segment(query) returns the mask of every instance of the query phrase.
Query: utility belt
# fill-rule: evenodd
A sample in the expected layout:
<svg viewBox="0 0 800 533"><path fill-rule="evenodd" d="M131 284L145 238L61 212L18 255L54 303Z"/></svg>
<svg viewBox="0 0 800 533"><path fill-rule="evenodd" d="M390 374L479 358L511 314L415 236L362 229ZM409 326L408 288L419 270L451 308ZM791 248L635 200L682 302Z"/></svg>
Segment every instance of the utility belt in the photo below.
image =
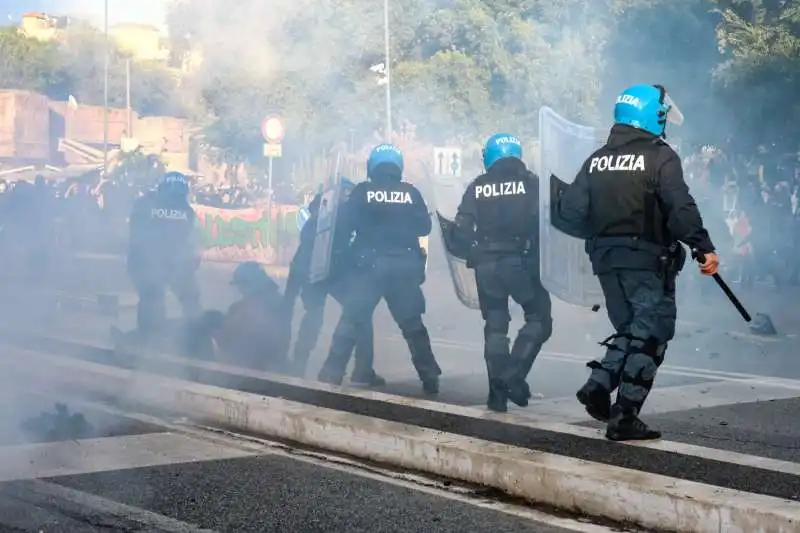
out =
<svg viewBox="0 0 800 533"><path fill-rule="evenodd" d="M685 249L676 241L666 245L650 242L638 236L603 236L586 239L585 250L589 254L600 248L613 248L618 247L641 251L652 254L658 258L663 273L668 276L673 276L680 272L685 264L687 257Z"/></svg>
<svg viewBox="0 0 800 533"><path fill-rule="evenodd" d="M480 253L523 253L527 252L531 249L533 244L530 239L515 238L511 240L496 241L485 239L477 241L474 246L474 251Z"/></svg>
<svg viewBox="0 0 800 533"><path fill-rule="evenodd" d="M366 247L357 249L354 254L355 262L360 266L374 266L374 262L379 258L418 258L424 262L427 258L427 254L424 249L419 246L397 247Z"/></svg>
<svg viewBox="0 0 800 533"><path fill-rule="evenodd" d="M647 241L637 236L601 236L585 240L585 251L590 254L596 250L602 248L607 248L622 247L647 252L660 257L665 254L668 248L666 246Z"/></svg>
<svg viewBox="0 0 800 533"><path fill-rule="evenodd" d="M476 265L486 261L492 261L497 255L514 255L523 257L527 256L534 243L529 239L516 238L499 241L491 241L488 239L482 239L474 242L468 256L466 266L473 269Z"/></svg>

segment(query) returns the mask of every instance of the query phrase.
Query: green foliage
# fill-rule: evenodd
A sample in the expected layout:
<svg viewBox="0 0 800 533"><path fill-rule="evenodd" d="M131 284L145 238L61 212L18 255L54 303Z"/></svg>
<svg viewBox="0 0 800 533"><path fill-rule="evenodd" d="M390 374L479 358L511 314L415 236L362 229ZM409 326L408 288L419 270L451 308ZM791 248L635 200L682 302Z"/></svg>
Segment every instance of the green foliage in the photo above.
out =
<svg viewBox="0 0 800 533"><path fill-rule="evenodd" d="M0 88L28 90L39 92L55 99L66 100L71 94L80 104L93 105L102 105L104 101L104 67L106 42L102 33L87 24L78 22L70 25L57 40L45 42L24 36L14 27L0 28ZM164 65L152 62L130 61L131 101L133 109L143 115L182 115L184 111L181 101L176 96L179 81L176 75ZM112 42L109 47L109 104L113 107L126 107L126 57Z"/></svg>
<svg viewBox="0 0 800 533"><path fill-rule="evenodd" d="M130 152L120 152L118 157L111 168L109 175L109 180L113 182L150 187L166 172L166 167L164 163L158 156L151 154L145 154L139 148Z"/></svg>
<svg viewBox="0 0 800 533"><path fill-rule="evenodd" d="M783 137L788 145L800 116L800 2L780 0L419 0L390 0L393 123L397 127L413 123L418 141L469 146L497 130L514 132L527 141L537 137L539 107L547 104L573 120L605 126L609 124L613 99L624 86L634 83L664 84L687 116L687 125L672 133L693 143L718 143L732 134L765 143ZM275 162L279 176L306 175L310 160L321 158L345 145L367 146L384 139L384 85L370 68L384 61L383 3L372 0L294 0L290 2L183 0L171 3L168 18L172 66L177 66L189 50L200 50L204 59L199 73L179 78L162 64L132 63L133 107L145 114L180 114L188 111L205 125L203 143L218 161L264 169L260 121L269 112L283 115L287 129L283 158ZM59 46L25 39L12 30L0 31L0 85L75 96L81 104L102 102L103 37L86 25L71 25ZM124 105L125 55L113 48L109 56L109 94L112 105Z"/></svg>
<svg viewBox="0 0 800 533"><path fill-rule="evenodd" d="M36 91L51 95L64 81L64 74L61 68L58 48L55 44L29 39L20 33L16 27L1 27L0 32L0 87L12 89Z"/></svg>
<svg viewBox="0 0 800 533"><path fill-rule="evenodd" d="M720 49L724 54L724 60L714 69L714 78L721 96L733 102L742 103L737 109L739 127L751 129L759 145L775 145L778 151L797 151L799 146L796 125L800 119L800 103L796 97L800 92L800 6L795 2L783 2L756 0L717 0L721 19L717 32Z"/></svg>

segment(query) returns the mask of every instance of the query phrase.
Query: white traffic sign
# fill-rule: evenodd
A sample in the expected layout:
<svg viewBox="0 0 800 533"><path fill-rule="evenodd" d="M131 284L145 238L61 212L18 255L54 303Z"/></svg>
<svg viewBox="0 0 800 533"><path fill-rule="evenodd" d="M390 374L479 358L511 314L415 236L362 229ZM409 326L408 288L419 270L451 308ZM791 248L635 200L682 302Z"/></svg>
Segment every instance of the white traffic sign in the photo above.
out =
<svg viewBox="0 0 800 533"><path fill-rule="evenodd" d="M261 130L263 138L269 143L273 144L277 144L281 143L285 136L285 131L282 119L279 117L274 115L265 117L261 125Z"/></svg>
<svg viewBox="0 0 800 533"><path fill-rule="evenodd" d="M461 177L462 173L462 152L460 148L454 147L434 147L434 174L442 176L449 175L447 176Z"/></svg>
<svg viewBox="0 0 800 533"><path fill-rule="evenodd" d="M282 157L282 145L280 144L265 143L263 146L263 153L264 157L274 158L278 158Z"/></svg>

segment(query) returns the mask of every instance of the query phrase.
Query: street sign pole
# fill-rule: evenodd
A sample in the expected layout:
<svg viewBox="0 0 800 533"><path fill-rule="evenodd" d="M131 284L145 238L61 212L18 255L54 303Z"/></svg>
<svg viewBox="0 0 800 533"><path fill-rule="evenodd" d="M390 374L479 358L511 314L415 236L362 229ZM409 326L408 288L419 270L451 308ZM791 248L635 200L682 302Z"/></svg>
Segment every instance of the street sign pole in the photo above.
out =
<svg viewBox="0 0 800 533"><path fill-rule="evenodd" d="M261 125L262 135L265 141L264 150L264 155L268 158L267 173L268 190L267 209L267 214L270 224L272 220L272 209L274 200L273 181L273 163L275 157L281 157L282 153L282 147L281 143L285 135L285 131L283 122L281 118L275 115L271 115L264 118Z"/></svg>
<svg viewBox="0 0 800 533"><path fill-rule="evenodd" d="M273 157L269 155L268 160L268 176L267 174L268 182L268 190L269 192L268 207L271 215L272 200L273 194L272 195L273 181Z"/></svg>

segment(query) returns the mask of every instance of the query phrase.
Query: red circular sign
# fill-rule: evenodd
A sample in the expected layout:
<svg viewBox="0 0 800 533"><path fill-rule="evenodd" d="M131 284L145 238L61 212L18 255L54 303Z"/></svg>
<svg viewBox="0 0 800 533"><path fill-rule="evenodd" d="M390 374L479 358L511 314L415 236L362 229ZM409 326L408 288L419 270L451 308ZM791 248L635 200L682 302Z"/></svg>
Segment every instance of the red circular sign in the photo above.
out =
<svg viewBox="0 0 800 533"><path fill-rule="evenodd" d="M274 143L279 143L284 139L285 131L283 123L280 117L276 116L267 116L262 122L261 129L263 137L267 142Z"/></svg>

